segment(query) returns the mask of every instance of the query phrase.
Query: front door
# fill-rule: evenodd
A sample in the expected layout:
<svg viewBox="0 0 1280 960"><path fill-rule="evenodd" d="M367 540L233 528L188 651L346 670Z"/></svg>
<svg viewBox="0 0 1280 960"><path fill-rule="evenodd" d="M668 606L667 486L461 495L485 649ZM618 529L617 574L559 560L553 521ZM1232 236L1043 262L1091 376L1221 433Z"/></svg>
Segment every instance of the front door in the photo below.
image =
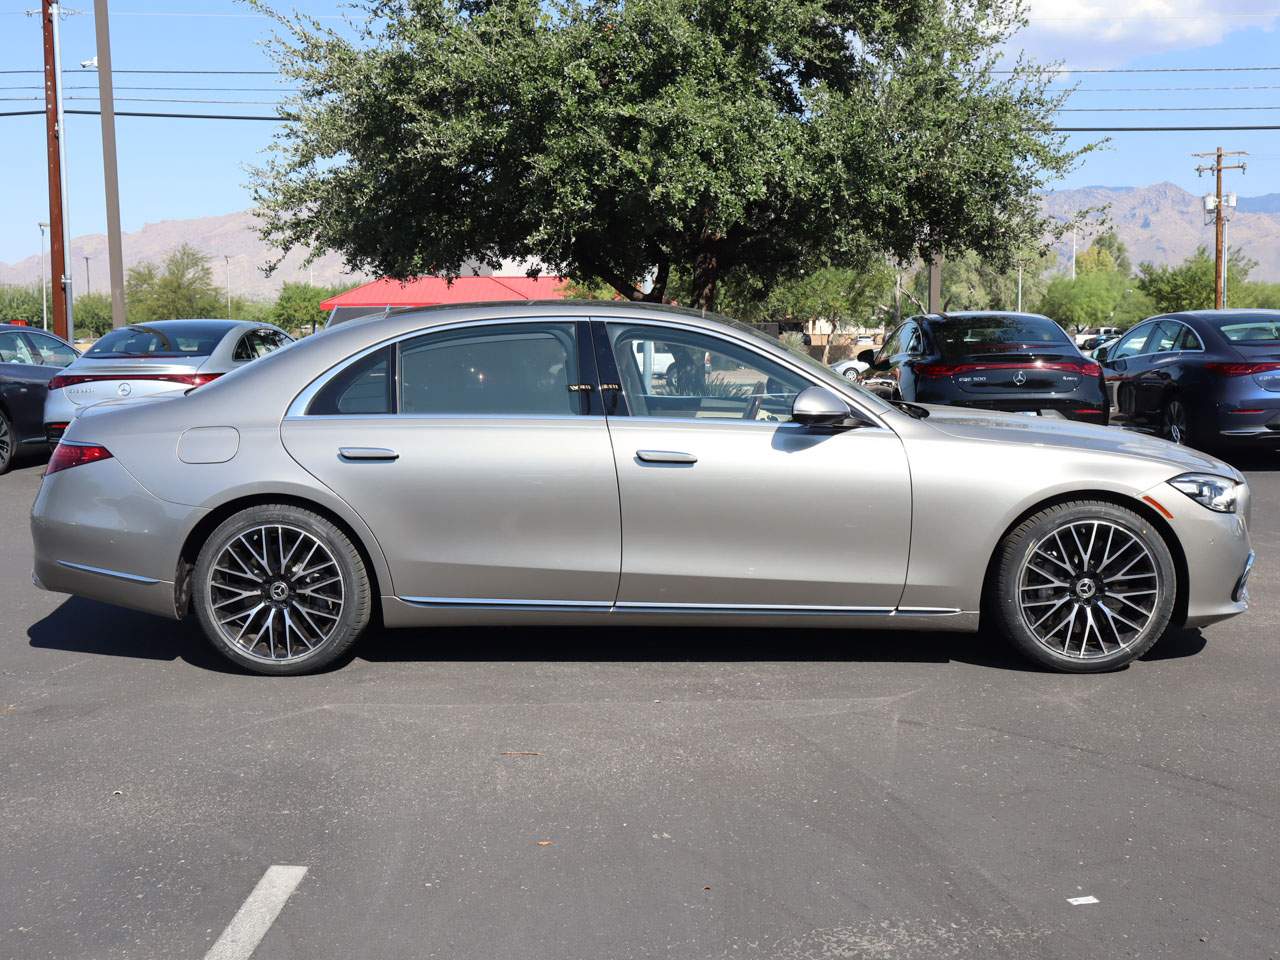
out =
<svg viewBox="0 0 1280 960"><path fill-rule="evenodd" d="M593 360L580 346L589 336L586 322L535 320L459 326L410 338L355 359L283 425L283 440L292 457L364 516L387 557L397 596L423 603L477 605L573 605L608 608L617 594L621 550L617 483L606 421L591 405L597 401Z"/></svg>
<svg viewBox="0 0 1280 960"><path fill-rule="evenodd" d="M896 607L904 587L910 535L910 482L904 450L896 434L884 427L866 427L832 433L790 422L791 403L797 393L813 383L797 369L757 351L748 343L690 328L648 322L594 324L604 357L616 363L617 385L608 382L614 372L601 368L622 504L622 574L618 601L619 609L671 608L752 609L775 607L836 612L885 611ZM671 357L663 373L643 357Z"/></svg>

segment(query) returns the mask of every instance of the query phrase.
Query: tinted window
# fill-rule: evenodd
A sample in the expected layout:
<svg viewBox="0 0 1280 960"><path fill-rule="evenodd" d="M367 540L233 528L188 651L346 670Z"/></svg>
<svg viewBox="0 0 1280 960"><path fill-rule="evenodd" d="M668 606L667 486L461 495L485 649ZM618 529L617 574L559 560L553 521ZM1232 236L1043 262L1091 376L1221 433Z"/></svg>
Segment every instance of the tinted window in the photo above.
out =
<svg viewBox="0 0 1280 960"><path fill-rule="evenodd" d="M43 363L47 365L66 366L78 358L76 351L66 344L54 338L42 334L28 333L28 337L35 346Z"/></svg>
<svg viewBox="0 0 1280 960"><path fill-rule="evenodd" d="M877 363L904 352L906 342L913 328L912 323L904 323L897 328L883 344L876 358Z"/></svg>
<svg viewBox="0 0 1280 960"><path fill-rule="evenodd" d="M1204 347L1197 333L1191 328L1183 323L1180 337L1176 346L1176 350L1203 351Z"/></svg>
<svg viewBox="0 0 1280 960"><path fill-rule="evenodd" d="M530 323L474 327L430 334L401 344L399 364L399 413L406 415L568 415L582 413L582 379L579 373L574 323Z"/></svg>
<svg viewBox="0 0 1280 960"><path fill-rule="evenodd" d="M1146 346L1149 338L1155 330L1155 324L1146 324L1133 330L1122 338L1108 354L1108 361L1116 360L1135 356L1142 352Z"/></svg>
<svg viewBox="0 0 1280 960"><path fill-rule="evenodd" d="M746 347L702 333L642 325L608 324L607 329L631 414L636 416L775 421L789 421L793 398L810 384L799 375Z"/></svg>
<svg viewBox="0 0 1280 960"><path fill-rule="evenodd" d="M1213 321L1224 336L1233 343L1265 342L1280 341L1280 317L1261 315L1252 317L1246 316L1234 316Z"/></svg>
<svg viewBox="0 0 1280 960"><path fill-rule="evenodd" d="M994 315L977 317L951 317L930 324L934 338L944 359L953 360L980 354L1025 352L1047 347L1058 348L1075 347L1059 325L1045 317L1013 315Z"/></svg>
<svg viewBox="0 0 1280 960"><path fill-rule="evenodd" d="M277 332L267 329L249 331L240 338L233 353L233 360L238 361L252 360L266 355L283 345L283 339Z"/></svg>
<svg viewBox="0 0 1280 960"><path fill-rule="evenodd" d="M377 351L353 363L330 380L314 398L307 410L308 415L364 415L387 414L392 412L391 367L392 348L388 347Z"/></svg>
<svg viewBox="0 0 1280 960"><path fill-rule="evenodd" d="M1181 324L1171 321L1162 321L1155 325L1155 331L1152 337L1152 347L1146 352L1151 353L1170 352L1178 348L1177 344L1181 338Z"/></svg>
<svg viewBox="0 0 1280 960"><path fill-rule="evenodd" d="M205 324L193 323L165 327L141 325L118 328L106 334L85 353L87 357L151 356L164 357L209 356L227 332L227 324Z"/></svg>
<svg viewBox="0 0 1280 960"><path fill-rule="evenodd" d="M0 332L0 362L9 363L34 364L40 363L35 358L25 339L15 332Z"/></svg>

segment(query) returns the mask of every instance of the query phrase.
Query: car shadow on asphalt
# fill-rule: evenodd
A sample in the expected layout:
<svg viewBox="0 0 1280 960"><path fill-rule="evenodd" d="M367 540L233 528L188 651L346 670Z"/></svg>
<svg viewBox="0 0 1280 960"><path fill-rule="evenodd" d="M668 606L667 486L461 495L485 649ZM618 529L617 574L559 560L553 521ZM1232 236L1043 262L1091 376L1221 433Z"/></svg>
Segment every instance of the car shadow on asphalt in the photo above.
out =
<svg viewBox="0 0 1280 960"><path fill-rule="evenodd" d="M1238 450L1225 450L1214 454L1242 471L1249 472L1272 472L1280 470L1280 450L1265 448L1243 448Z"/></svg>
<svg viewBox="0 0 1280 960"><path fill-rule="evenodd" d="M1016 654L993 631L974 633L777 628L527 627L474 627L369 631L338 669L354 658L373 663L414 662L826 662L962 663L1017 672L1048 672ZM27 630L31 647L90 655L184 662L201 669L225 673L246 673L212 649L194 619L178 622L80 598L70 598ZM1196 656L1207 644L1199 630L1181 630L1166 637L1141 660L1167 660Z"/></svg>

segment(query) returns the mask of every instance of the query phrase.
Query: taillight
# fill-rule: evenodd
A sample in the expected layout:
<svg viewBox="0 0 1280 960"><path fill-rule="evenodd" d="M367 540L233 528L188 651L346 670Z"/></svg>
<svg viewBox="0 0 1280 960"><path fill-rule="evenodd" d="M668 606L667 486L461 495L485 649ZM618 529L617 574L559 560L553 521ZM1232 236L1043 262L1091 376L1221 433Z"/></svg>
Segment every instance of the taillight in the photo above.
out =
<svg viewBox="0 0 1280 960"><path fill-rule="evenodd" d="M1261 373L1280 370L1280 362L1242 363L1230 363L1208 362L1203 366L1209 371L1231 377L1253 375Z"/></svg>
<svg viewBox="0 0 1280 960"><path fill-rule="evenodd" d="M48 388L52 390L88 382L109 381L163 381L181 384L194 388L204 385L221 376L221 373L204 373L202 374L164 374L90 375L56 375L49 381Z"/></svg>
<svg viewBox="0 0 1280 960"><path fill-rule="evenodd" d="M1101 376L1103 370L1098 363L1090 361L1032 361L1027 363L1007 362L978 362L951 364L933 363L918 364L913 368L918 375L928 378L944 378L959 374L984 370L1005 369L1040 370L1066 372L1091 377Z"/></svg>
<svg viewBox="0 0 1280 960"><path fill-rule="evenodd" d="M64 470L81 465L111 458L112 454L104 447L99 445L90 445L59 443L52 454L47 465L45 476Z"/></svg>

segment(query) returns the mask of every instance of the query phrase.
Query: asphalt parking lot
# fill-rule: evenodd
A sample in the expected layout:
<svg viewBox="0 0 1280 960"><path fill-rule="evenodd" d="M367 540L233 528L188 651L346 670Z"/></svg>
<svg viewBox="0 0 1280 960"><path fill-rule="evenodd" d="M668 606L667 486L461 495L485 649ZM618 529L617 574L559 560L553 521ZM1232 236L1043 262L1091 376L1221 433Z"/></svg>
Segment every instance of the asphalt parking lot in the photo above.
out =
<svg viewBox="0 0 1280 960"><path fill-rule="evenodd" d="M311 960L366 958L894 958L1273 957L1280 955L1280 478L1280 453L1245 462L1255 492L1253 610L1232 622L1168 638L1132 668L1097 677L1038 673L983 636L819 632L481 629L372 635L346 667L318 678L268 679L239 674L207 648L194 627L32 589L28 512L43 466L32 462L0 480L0 959L242 957L224 932L272 866L295 866L255 958Z"/></svg>

